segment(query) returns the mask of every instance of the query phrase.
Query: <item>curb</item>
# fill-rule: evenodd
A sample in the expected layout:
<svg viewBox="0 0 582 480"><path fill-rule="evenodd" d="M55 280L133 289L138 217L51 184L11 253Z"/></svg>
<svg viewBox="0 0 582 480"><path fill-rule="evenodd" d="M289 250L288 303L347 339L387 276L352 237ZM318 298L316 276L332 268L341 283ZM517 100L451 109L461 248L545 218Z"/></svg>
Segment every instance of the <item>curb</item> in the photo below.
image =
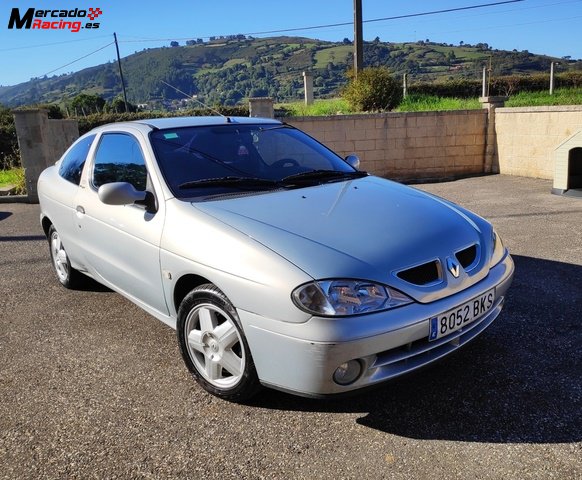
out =
<svg viewBox="0 0 582 480"><path fill-rule="evenodd" d="M0 196L0 204L13 203L32 203L34 202L30 202L27 195L3 195L5 196Z"/></svg>

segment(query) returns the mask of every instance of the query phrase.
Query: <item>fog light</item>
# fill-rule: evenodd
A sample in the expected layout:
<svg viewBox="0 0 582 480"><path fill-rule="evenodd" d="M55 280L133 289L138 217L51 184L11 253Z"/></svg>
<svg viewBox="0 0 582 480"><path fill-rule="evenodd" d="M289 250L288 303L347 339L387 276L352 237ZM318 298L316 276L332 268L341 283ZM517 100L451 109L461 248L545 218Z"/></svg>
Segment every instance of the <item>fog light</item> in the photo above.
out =
<svg viewBox="0 0 582 480"><path fill-rule="evenodd" d="M337 384L344 385L348 385L352 383L360 376L362 369L361 363L357 360L351 360L340 365L336 370L333 375L333 379Z"/></svg>

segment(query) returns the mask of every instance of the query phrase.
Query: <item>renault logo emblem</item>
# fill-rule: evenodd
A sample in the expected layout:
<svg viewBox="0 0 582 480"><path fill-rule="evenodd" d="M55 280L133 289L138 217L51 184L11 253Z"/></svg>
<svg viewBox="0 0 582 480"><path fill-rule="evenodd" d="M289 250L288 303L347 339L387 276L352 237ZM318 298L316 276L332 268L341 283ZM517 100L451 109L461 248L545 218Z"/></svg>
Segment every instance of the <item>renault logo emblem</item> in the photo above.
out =
<svg viewBox="0 0 582 480"><path fill-rule="evenodd" d="M460 274L460 265L451 258L449 257L446 262L447 264L447 268L455 278L458 278Z"/></svg>

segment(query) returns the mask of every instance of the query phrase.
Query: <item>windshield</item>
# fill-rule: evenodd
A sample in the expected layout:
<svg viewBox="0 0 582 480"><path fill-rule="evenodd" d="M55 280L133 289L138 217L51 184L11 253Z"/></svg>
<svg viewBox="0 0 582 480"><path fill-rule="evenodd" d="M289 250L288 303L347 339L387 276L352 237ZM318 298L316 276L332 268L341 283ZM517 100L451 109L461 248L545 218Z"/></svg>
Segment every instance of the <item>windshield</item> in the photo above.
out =
<svg viewBox="0 0 582 480"><path fill-rule="evenodd" d="M247 125L227 124L223 125L156 130L150 133L153 148L163 175L174 195L179 198L188 198L238 192L242 190L253 191L314 185L329 181L336 181L361 175L337 155L301 131L285 125Z"/></svg>

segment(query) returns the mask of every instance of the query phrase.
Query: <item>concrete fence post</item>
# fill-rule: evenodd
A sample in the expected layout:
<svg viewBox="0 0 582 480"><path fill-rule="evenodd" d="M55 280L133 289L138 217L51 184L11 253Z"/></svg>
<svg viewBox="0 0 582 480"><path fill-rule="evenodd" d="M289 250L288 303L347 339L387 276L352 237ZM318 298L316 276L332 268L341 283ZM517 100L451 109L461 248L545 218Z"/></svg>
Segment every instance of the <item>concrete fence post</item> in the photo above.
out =
<svg viewBox="0 0 582 480"><path fill-rule="evenodd" d="M47 167L55 163L73 141L79 137L78 124L76 120L49 120L47 111L43 109L36 109L32 110L17 110L13 112L22 166L25 170L28 203L38 203L37 182L41 172Z"/></svg>
<svg viewBox="0 0 582 480"><path fill-rule="evenodd" d="M250 111L249 116L251 117L274 118L274 102L272 98L268 97L256 97L249 99L249 109Z"/></svg>
<svg viewBox="0 0 582 480"><path fill-rule="evenodd" d="M498 108L503 107L508 98L509 97L495 96L486 96L478 98L482 105L482 108L487 109L487 122L486 131L485 152L484 173L499 173L499 163L497 158L496 160L497 150L497 143L495 123L495 109Z"/></svg>
<svg viewBox="0 0 582 480"><path fill-rule="evenodd" d="M304 84L304 97L305 105L309 105L313 103L314 99L313 92L313 73L306 71L303 72Z"/></svg>

